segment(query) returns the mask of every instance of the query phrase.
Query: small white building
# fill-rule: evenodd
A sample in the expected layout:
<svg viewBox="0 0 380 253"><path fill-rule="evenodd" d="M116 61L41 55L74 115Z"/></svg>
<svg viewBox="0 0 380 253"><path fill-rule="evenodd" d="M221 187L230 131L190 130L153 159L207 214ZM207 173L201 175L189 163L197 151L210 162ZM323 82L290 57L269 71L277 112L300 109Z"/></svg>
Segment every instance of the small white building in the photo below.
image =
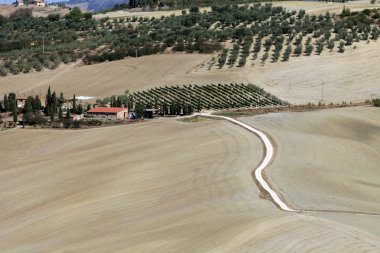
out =
<svg viewBox="0 0 380 253"><path fill-rule="evenodd" d="M33 3L32 4L36 5L38 7L45 7L45 5L46 5L44 0L35 0L31 2Z"/></svg>
<svg viewBox="0 0 380 253"><path fill-rule="evenodd" d="M24 1L22 0L17 0L16 2L16 6L24 6Z"/></svg>

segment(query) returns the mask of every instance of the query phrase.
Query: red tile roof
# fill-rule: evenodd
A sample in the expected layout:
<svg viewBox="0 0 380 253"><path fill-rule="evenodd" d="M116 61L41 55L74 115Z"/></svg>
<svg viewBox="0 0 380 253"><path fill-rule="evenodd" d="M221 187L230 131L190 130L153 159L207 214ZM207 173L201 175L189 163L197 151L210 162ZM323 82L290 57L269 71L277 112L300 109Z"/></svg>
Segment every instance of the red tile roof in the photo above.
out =
<svg viewBox="0 0 380 253"><path fill-rule="evenodd" d="M127 110L127 108L117 107L96 107L98 108L94 108L86 112L89 113L108 113L115 114L122 111Z"/></svg>

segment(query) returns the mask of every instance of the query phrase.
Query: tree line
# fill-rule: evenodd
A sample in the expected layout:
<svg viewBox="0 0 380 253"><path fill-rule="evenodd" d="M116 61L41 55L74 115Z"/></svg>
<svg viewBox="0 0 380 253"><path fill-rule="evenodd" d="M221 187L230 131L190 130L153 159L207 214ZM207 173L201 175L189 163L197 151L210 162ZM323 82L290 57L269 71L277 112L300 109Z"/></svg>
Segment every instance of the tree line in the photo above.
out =
<svg viewBox="0 0 380 253"><path fill-rule="evenodd" d="M55 122L58 123L63 123L67 127L74 123L71 119L71 114L80 114L91 109L91 105L89 103L85 109L81 104L77 104L77 100L75 94L73 96L71 100L72 101L71 106L64 106L67 101L62 91L58 96L56 92L51 90L50 85L45 96L43 97L37 95L35 96L28 96L25 100L24 105L19 107L17 103L17 99L16 94L12 92L7 95L6 93L3 99L0 103L0 112L5 113L11 113L13 117L13 121L17 122L19 114L23 114L23 123L28 125L45 124L49 118L51 123ZM42 98L44 103L41 102Z"/></svg>

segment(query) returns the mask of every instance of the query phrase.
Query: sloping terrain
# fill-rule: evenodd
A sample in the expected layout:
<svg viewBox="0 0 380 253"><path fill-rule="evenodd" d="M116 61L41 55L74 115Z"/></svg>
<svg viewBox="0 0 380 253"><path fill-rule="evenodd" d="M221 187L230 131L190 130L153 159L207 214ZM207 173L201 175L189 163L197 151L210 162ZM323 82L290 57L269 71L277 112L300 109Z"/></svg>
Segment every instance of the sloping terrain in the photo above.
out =
<svg viewBox="0 0 380 253"><path fill-rule="evenodd" d="M380 191L379 183L380 177L379 163L380 141L380 109L371 107L336 109L297 113L281 113L262 115L251 118L242 118L240 119L268 132L274 139L277 149L277 154L272 166L267 173L269 179L285 198L289 204L297 209L358 212L380 213L380 205L378 198ZM379 222L379 217L363 217L361 225L375 233L380 235ZM352 218L356 225L361 224L354 215L343 214L332 216L349 223Z"/></svg>
<svg viewBox="0 0 380 253"><path fill-rule="evenodd" d="M131 58L123 60L87 66L80 66L76 65L66 66L62 66L57 70L13 76L9 76L0 78L0 93L8 93L12 91L23 94L32 94L39 93L44 94L49 86L58 91L62 91L66 94L73 94L100 97L122 94L127 90L132 91L137 91L167 85L177 85L194 84L227 83L239 81L239 73L190 74L190 71L209 57L209 55L187 54L176 54L172 55L155 55L138 58Z"/></svg>
<svg viewBox="0 0 380 253"><path fill-rule="evenodd" d="M372 42L369 44L358 44L356 49L348 48L344 54L325 52L322 56L313 55L309 57L293 58L288 62L285 63L281 62L254 67L245 71L246 79L250 82L260 86L269 92L283 99L293 103L306 103L310 102L317 103L321 100L323 95L324 103L337 102L354 102L368 100L372 97L380 97L380 74L378 70L380 63L380 58L378 54L380 47L380 42Z"/></svg>
<svg viewBox="0 0 380 253"><path fill-rule="evenodd" d="M251 133L225 121L204 121L194 124L168 120L158 120L145 123L126 126L78 131L21 130L7 131L0 133L2 162L0 166L0 252L76 252L249 252L253 250L257 252L378 252L380 248L379 237L359 229L317 217L281 212L269 201L258 198L259 192L251 177L251 170L261 161L262 149L260 141Z"/></svg>

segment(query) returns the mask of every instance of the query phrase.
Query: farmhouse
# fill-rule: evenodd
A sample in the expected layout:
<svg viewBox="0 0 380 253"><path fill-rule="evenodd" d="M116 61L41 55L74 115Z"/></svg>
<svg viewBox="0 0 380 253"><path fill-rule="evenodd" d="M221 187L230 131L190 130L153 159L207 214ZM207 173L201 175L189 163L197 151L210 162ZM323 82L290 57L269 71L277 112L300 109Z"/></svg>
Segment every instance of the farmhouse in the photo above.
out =
<svg viewBox="0 0 380 253"><path fill-rule="evenodd" d="M45 7L45 1L43 0L36 0L32 1L32 4L36 5L38 7Z"/></svg>
<svg viewBox="0 0 380 253"><path fill-rule="evenodd" d="M18 108L23 109L24 109L25 103L27 99L27 97L16 97L17 105ZM38 96L38 97L40 101L42 106L46 106L46 98L43 96Z"/></svg>
<svg viewBox="0 0 380 253"><path fill-rule="evenodd" d="M16 6L24 6L24 1L22 0L17 0L16 2Z"/></svg>
<svg viewBox="0 0 380 253"><path fill-rule="evenodd" d="M87 111L86 116L89 117L93 118L112 119L119 119L123 120L127 118L128 118L128 108L118 107L97 107Z"/></svg>

